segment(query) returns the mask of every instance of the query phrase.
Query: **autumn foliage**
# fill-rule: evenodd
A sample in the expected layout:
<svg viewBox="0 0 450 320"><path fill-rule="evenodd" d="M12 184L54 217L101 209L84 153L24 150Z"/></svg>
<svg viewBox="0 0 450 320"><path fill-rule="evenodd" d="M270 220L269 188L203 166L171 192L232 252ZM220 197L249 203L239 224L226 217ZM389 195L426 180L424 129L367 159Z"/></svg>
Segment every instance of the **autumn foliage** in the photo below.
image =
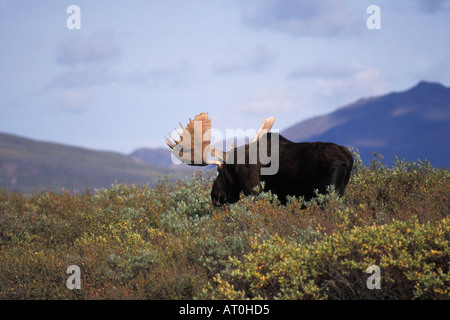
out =
<svg viewBox="0 0 450 320"><path fill-rule="evenodd" d="M340 198L331 190L329 195L319 195L308 203L292 197L285 206L280 205L274 195L264 191L258 196L243 197L238 203L220 208L213 207L209 196L215 171L199 172L189 179L176 181L164 176L156 187L119 184L103 190L87 190L81 193L45 191L30 195L11 193L6 190L0 191L0 299L450 299L450 173L448 169L438 169L423 161L414 163L399 161L390 169L376 160L369 166L362 166L355 152L355 167L344 197ZM78 265L81 271L81 289L69 290L65 284L69 275L65 272L69 265ZM370 275L365 270L371 265L378 265L381 271L381 289L368 290L365 282Z"/></svg>

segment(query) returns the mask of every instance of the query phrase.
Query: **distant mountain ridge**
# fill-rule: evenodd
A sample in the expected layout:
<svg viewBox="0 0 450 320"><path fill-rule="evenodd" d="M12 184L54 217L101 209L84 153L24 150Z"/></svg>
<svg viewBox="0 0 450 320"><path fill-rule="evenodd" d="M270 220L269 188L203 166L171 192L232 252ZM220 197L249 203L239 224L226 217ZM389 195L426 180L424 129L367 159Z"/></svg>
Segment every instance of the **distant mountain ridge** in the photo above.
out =
<svg viewBox="0 0 450 320"><path fill-rule="evenodd" d="M134 151L130 154L131 157L146 164L159 167L180 170L192 170L192 167L182 163L175 164L172 159L171 151L167 148L141 148Z"/></svg>
<svg viewBox="0 0 450 320"><path fill-rule="evenodd" d="M103 188L109 188L113 184L122 182L141 185L148 184L154 185L159 179L158 175L170 173L175 177L181 177L185 175L182 171L149 165L133 157L113 152L99 151L47 142L38 141L4 133L0 133L0 188L6 188L10 191L29 193L35 192L50 188L58 193L62 188L79 192L86 189Z"/></svg>
<svg viewBox="0 0 450 320"><path fill-rule="evenodd" d="M450 89L441 84L422 81L412 88L402 92L396 92L377 97L362 99L341 108L327 115L317 117L300 122L282 131L281 134L292 141L330 141L346 146L351 146L359 149L363 161L368 162L373 158L371 153L376 152L383 156L386 164L393 163L396 154L400 159L411 161L428 159L432 165L442 167L450 167Z"/></svg>

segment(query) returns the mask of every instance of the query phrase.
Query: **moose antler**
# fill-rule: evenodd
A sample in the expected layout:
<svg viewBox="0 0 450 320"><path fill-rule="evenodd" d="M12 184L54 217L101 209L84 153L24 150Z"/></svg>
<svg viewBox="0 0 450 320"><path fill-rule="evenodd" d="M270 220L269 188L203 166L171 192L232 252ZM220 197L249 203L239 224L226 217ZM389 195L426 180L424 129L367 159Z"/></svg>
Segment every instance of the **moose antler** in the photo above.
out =
<svg viewBox="0 0 450 320"><path fill-rule="evenodd" d="M175 129L180 136L179 140L175 139L171 134L169 134L175 143L174 143L165 137L167 144L173 153L178 159L187 164L199 166L214 165L221 166L223 161L215 160L208 160L207 158L208 154L223 160L220 154L224 152L216 152L216 150L211 144L211 119L208 118L208 113L201 113L195 116L194 120L191 119L187 126L185 128L180 122L180 126L184 130L180 133L177 129Z"/></svg>
<svg viewBox="0 0 450 320"><path fill-rule="evenodd" d="M269 132L271 129L275 120L275 118L273 117L268 117L270 118L265 118L261 126L257 132L255 137L253 141L254 142L260 139L261 136L265 133Z"/></svg>
<svg viewBox="0 0 450 320"><path fill-rule="evenodd" d="M222 166L222 164L226 159L226 155L223 151L211 146L211 120L208 116L208 113L201 113L195 116L193 121L190 117L190 121L185 128L180 122L180 125L183 130L182 133L175 129L181 139L177 139L170 135L174 142L165 137L167 144L176 158L187 164L199 166L213 165ZM266 133L271 130L271 129L275 120L274 116L273 117L265 118L255 137L252 142L256 142ZM220 159L218 160L208 160L208 155Z"/></svg>

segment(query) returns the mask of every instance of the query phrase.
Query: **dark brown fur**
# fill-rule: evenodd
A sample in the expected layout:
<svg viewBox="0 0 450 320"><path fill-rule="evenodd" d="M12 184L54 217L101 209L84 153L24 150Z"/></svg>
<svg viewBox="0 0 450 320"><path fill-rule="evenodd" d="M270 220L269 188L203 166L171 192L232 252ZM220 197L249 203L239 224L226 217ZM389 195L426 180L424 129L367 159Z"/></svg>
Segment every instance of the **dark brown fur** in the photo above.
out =
<svg viewBox="0 0 450 320"><path fill-rule="evenodd" d="M228 151L225 163L218 169L219 174L214 183L211 194L213 204L219 206L225 203L233 203L238 201L240 192L246 195L256 194L255 188L264 180L265 186L264 190L276 194L281 203L285 204L287 196L303 196L307 201L312 198L316 189L322 194L326 193L327 186L333 185L337 193L342 196L348 183L353 164L353 157L347 148L331 143L318 142L310 143L294 143L279 135L279 165L278 172L273 175L261 175L260 167L269 167L270 164L262 165L258 158L257 164L249 164L237 158L239 153L237 148L233 149L234 157L234 163L229 163L233 153ZM271 156L271 137L277 133L267 133L267 141L268 155ZM249 144L238 148L245 148L245 156L248 161Z"/></svg>

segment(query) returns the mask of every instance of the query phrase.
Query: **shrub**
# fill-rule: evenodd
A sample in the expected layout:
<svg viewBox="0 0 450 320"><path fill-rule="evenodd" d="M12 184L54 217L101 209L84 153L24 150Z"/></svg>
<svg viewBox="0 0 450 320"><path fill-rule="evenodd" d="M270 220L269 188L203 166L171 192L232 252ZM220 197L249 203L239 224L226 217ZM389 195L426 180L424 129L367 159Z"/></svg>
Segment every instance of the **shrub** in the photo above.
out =
<svg viewBox="0 0 450 320"><path fill-rule="evenodd" d="M310 202L292 196L284 207L272 193L264 189L256 196L242 196L239 202L219 208L212 207L210 193L215 171L198 172L186 179L175 181L165 175L155 187L117 184L106 189L74 193L64 190L58 193L48 190L28 196L0 190L0 299L280 299L449 299L450 173L448 169L435 169L427 161L407 162L398 159L391 169L380 163L364 167L355 152L355 166L345 195L340 197L330 189L327 195L317 194ZM365 282L370 275L365 272L369 265L379 265L381 272L381 290L369 290ZM81 270L81 290L68 290L66 268L77 264Z"/></svg>
<svg viewBox="0 0 450 320"><path fill-rule="evenodd" d="M449 269L450 259L450 219L447 218L438 223L428 223L422 226L416 218L405 222L395 221L390 225L363 227L341 232L326 237L311 244L286 240L277 235L268 240L259 241L255 238L252 242L251 250L241 258L229 257L227 268L215 276L203 293L202 298L225 299L247 298L254 299L370 299L378 298L387 299L448 299L450 295L449 285L450 281ZM366 283L368 276L365 272L370 265L378 265L382 271L381 280L381 290L368 290Z"/></svg>

